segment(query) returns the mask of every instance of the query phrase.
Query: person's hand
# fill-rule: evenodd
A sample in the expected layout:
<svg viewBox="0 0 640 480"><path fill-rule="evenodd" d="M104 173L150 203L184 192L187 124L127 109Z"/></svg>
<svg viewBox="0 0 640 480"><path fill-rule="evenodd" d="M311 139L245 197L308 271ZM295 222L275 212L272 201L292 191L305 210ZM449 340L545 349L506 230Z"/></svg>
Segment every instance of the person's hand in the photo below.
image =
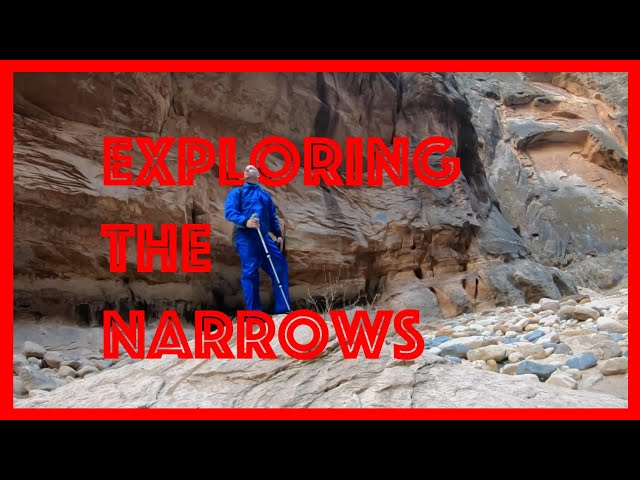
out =
<svg viewBox="0 0 640 480"><path fill-rule="evenodd" d="M251 218L251 219L247 221L247 227L250 228L258 228L260 227L259 220L258 218Z"/></svg>
<svg viewBox="0 0 640 480"><path fill-rule="evenodd" d="M278 237L276 240L276 243L281 251L282 251L283 247L283 239L282 237Z"/></svg>

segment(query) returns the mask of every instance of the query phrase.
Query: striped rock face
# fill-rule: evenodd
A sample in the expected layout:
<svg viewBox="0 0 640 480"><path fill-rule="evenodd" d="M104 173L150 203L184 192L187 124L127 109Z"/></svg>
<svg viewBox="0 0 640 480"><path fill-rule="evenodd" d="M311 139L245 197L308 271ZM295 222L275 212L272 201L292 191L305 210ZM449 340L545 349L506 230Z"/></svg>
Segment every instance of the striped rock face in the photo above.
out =
<svg viewBox="0 0 640 480"><path fill-rule="evenodd" d="M141 309L156 319L168 307L188 318L199 308L233 311L243 307L239 259L231 244L232 225L223 218L224 201L230 188L219 185L218 163L208 174L196 176L193 187L137 186L104 186L104 137L200 137L213 142L222 137L235 137L238 169L247 162L252 147L268 136L284 136L301 149L306 137L328 137L343 146L349 137L380 137L391 147L393 137L408 137L410 154L421 140L436 135L453 140L447 155L460 157L461 174L453 184L440 188L425 185L410 171L409 186L349 187L306 186L302 171L288 184L271 190L283 226L293 306L338 306L364 300L388 309L418 308L425 319L451 318L461 314L577 294L577 286L609 288L626 282L627 196L626 75L597 74L281 73L27 73L15 75L14 115L15 133L14 177L15 291L16 318L56 317L84 325L101 325L103 309ZM127 273L109 271L109 241L99 234L102 224L204 223L211 226L212 273L136 272L135 242L127 244ZM174 147L165 158L169 169L177 177L177 151ZM265 306L272 300L268 278L264 274L261 293ZM131 170L139 173L145 159L136 149ZM272 155L268 164L275 169L281 160Z"/></svg>

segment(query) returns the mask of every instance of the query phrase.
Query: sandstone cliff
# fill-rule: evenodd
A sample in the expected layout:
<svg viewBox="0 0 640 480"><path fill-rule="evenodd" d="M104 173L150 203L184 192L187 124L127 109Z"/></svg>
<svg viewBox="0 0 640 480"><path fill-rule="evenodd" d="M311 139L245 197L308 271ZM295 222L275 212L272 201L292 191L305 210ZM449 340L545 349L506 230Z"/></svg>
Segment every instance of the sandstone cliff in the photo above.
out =
<svg viewBox="0 0 640 480"><path fill-rule="evenodd" d="M425 320L577 293L578 284L604 290L627 283L627 103L625 74L353 73L25 73L15 75L14 118L15 307L17 316L57 316L87 325L101 325L103 309L146 309L151 319L169 307L187 315L198 307L231 310L243 307L239 281L239 261L230 244L231 225L223 219L223 203L229 188L218 186L216 169L196 179L194 187L105 187L103 181L103 138L107 136L159 136L236 137L240 165L257 141L272 134L287 137L300 147L305 136L327 136L342 144L347 136L410 137L412 145L434 134L454 139L450 154L461 157L462 175L454 184L443 188L429 187L412 177L410 187L352 188L303 186L301 175L289 185L272 190L286 235L292 297L298 306L328 293L348 299L366 295L387 308L421 308ZM127 274L109 273L108 240L99 236L102 223L208 223L212 225L213 273L136 273L134 242L129 243ZM134 171L139 171L144 159L134 156ZM269 299L268 285L265 281L264 298Z"/></svg>

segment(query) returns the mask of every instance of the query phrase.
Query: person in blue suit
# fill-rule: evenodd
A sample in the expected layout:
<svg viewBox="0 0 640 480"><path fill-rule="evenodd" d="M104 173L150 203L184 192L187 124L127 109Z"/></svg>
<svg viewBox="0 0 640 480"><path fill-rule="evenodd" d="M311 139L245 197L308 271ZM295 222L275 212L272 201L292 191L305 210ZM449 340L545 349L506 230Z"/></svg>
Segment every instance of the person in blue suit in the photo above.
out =
<svg viewBox="0 0 640 480"><path fill-rule="evenodd" d="M273 314L285 313L289 311L286 304L290 305L288 283L288 264L282 251L283 243L282 232L277 218L275 205L270 195L258 184L259 172L254 165L246 165L244 172L245 183L240 187L233 188L227 196L225 204L225 218L235 224L233 237L236 251L239 255L242 266L241 284L247 310L263 311L259 293L259 271L261 267L271 278L275 302ZM256 228L260 229L286 297L285 302ZM273 233L276 238L275 242L268 233ZM258 216L255 220L251 218L254 213Z"/></svg>

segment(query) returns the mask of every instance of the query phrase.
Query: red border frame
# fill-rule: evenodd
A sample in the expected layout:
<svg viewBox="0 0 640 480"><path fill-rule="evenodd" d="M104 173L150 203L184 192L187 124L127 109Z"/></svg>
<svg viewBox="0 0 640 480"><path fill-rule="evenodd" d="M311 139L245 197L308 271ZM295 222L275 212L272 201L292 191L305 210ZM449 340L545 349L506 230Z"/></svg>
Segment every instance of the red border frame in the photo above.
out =
<svg viewBox="0 0 640 480"><path fill-rule="evenodd" d="M18 60L14 61L0 61L0 143L5 161L0 163L2 188L0 192L2 209L9 216L4 223L6 230L0 241L4 251L9 252L1 266L2 318L0 322L0 343L2 347L0 361L0 411L0 418L7 419L455 419L640 419L640 405L637 393L637 382L629 382L628 409L516 409L374 409L183 409L14 409L12 391L13 310L13 72L88 72L237 71L298 71L303 72L326 71L358 72L377 71L418 71L487 72L540 71L629 72L629 145L631 158L640 150L635 140L640 133L637 118L640 107L640 61L578 60L372 60L204 60L63 60ZM629 192L634 191L640 179L630 175ZM636 300L630 295L629 308L636 312ZM635 283L635 272L633 268L629 271L630 283ZM635 257L631 254L628 265L635 266ZM636 195L630 197L630 206L636 202ZM636 338L631 336L630 343L637 344ZM632 232L635 223L629 221ZM630 365L629 370L633 372L636 367Z"/></svg>

